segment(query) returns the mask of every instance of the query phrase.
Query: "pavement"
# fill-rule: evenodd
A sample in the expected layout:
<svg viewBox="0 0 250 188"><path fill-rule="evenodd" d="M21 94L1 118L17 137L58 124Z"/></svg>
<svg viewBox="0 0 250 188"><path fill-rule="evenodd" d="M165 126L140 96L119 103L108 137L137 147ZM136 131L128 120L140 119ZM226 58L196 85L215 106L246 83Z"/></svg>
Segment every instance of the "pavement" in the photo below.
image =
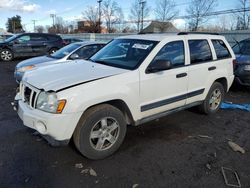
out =
<svg viewBox="0 0 250 188"><path fill-rule="evenodd" d="M238 174L242 187L250 187L250 116L249 112L238 110L221 110L216 114L209 116L201 114L195 109L186 110L146 124L138 127L129 127L125 140L118 152L106 159L95 161L86 159L77 151L72 142L67 146L54 148L32 130L24 126L10 105L14 98L17 85L13 77L14 68L18 61L8 62L0 62L0 188L15 187L82 187L86 188L91 187L117 188L163 187L191 188L200 187L209 188L214 187L218 188L226 186L220 167L230 168ZM250 89L235 86L226 96L226 101L241 104L250 104ZM244 154L232 150L228 144L229 139L246 150ZM237 183L236 178L228 172L226 173L229 183Z"/></svg>

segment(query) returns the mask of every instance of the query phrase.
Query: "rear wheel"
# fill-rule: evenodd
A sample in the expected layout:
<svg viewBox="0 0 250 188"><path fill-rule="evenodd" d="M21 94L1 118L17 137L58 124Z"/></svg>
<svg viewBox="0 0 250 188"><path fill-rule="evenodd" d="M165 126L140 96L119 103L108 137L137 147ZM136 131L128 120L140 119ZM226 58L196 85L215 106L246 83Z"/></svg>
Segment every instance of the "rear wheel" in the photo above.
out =
<svg viewBox="0 0 250 188"><path fill-rule="evenodd" d="M216 113L219 109L221 105L222 101L223 103L225 93L224 88L221 83L215 82L211 87L206 98L202 104L201 103L200 109L203 113L207 114L211 114Z"/></svg>
<svg viewBox="0 0 250 188"><path fill-rule="evenodd" d="M87 111L80 120L74 133L73 138L75 144L78 150L86 157L92 159L102 159L114 153L119 148L123 141L126 133L126 122L122 113L119 109L107 104L103 104L92 108Z"/></svg>
<svg viewBox="0 0 250 188"><path fill-rule="evenodd" d="M1 49L0 56L0 57L2 61L9 61L13 60L13 54L11 50L7 49L3 49L2 51Z"/></svg>

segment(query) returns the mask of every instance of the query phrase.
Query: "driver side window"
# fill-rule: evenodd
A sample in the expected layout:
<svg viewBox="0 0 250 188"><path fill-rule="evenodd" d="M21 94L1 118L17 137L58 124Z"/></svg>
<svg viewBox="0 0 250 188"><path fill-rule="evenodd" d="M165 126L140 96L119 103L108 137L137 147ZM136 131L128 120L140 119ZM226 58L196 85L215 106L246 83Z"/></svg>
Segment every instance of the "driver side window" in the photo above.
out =
<svg viewBox="0 0 250 188"><path fill-rule="evenodd" d="M158 53L155 57L153 61L154 62L158 60L170 61L172 65L172 69L173 68L179 67L185 65L185 58L184 45L183 41L173 41L175 42L170 42L165 45Z"/></svg>
<svg viewBox="0 0 250 188"><path fill-rule="evenodd" d="M16 40L20 43L26 43L30 41L30 36L28 35L24 35L20 37Z"/></svg>

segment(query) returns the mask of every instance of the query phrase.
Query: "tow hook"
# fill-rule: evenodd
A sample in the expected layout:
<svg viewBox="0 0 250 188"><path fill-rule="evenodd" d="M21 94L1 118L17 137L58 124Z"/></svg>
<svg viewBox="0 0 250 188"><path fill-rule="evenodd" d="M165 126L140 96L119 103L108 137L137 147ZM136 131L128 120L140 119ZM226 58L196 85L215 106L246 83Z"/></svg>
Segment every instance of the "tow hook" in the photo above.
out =
<svg viewBox="0 0 250 188"><path fill-rule="evenodd" d="M13 108L14 111L17 111L18 109L18 101L16 100L12 102L11 103L11 104Z"/></svg>

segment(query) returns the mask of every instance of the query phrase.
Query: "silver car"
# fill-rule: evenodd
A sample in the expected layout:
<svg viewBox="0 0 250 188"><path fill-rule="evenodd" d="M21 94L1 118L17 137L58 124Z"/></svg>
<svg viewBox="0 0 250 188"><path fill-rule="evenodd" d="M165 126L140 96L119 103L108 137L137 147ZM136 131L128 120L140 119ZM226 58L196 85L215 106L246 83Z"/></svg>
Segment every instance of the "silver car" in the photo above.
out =
<svg viewBox="0 0 250 188"><path fill-rule="evenodd" d="M87 59L90 57L102 48L106 44L103 42L76 42L78 43L73 43L66 46L62 48L54 53L50 55L40 56L25 60L17 64L15 70L14 76L15 78L18 83L21 81L23 76L26 71L34 69L38 67L50 65L57 63L67 62L78 59Z"/></svg>

